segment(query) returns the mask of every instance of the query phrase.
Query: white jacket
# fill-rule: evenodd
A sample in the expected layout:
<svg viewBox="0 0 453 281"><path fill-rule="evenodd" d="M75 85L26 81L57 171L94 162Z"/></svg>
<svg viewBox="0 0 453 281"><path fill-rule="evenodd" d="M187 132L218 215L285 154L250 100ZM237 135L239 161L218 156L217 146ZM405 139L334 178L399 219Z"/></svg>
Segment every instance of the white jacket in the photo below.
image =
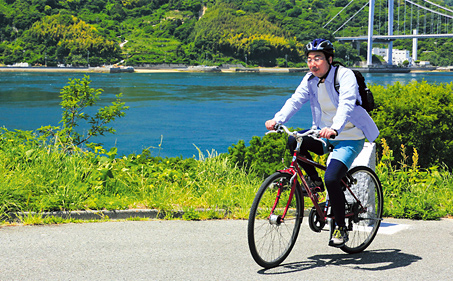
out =
<svg viewBox="0 0 453 281"><path fill-rule="evenodd" d="M340 86L339 95L334 86L335 66L332 66L324 82L331 101L336 106L337 110L333 120L333 124L331 128L337 130L339 135L348 121L358 128L362 130L366 138L371 142L375 140L379 135L379 131L376 125L366 110L360 106L356 105L357 100L361 101L355 76L352 70L346 68L338 73ZM288 99L280 111L276 113L273 119L279 123L285 123L301 108L304 103L310 101L313 121L314 126L319 127L322 113L320 105L318 101L318 88L319 78L309 72L304 77L301 83L296 90L292 97Z"/></svg>

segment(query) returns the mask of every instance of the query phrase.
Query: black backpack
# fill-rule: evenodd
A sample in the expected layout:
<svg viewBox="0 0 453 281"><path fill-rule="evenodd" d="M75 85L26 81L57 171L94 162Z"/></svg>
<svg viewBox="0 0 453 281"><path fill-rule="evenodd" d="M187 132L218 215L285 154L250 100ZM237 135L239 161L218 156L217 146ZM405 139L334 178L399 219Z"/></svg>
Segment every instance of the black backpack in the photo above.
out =
<svg viewBox="0 0 453 281"><path fill-rule="evenodd" d="M360 95L362 100L362 104L357 100L356 104L361 106L368 112L372 111L374 109L375 105L374 99L373 95L371 91L367 86L364 78L360 71L356 70L352 70L356 78L358 84L359 92ZM340 66L345 67L340 63L336 62L335 65L338 66L335 71L334 82L335 88L339 95L339 90L340 86L339 82L337 80L337 73Z"/></svg>

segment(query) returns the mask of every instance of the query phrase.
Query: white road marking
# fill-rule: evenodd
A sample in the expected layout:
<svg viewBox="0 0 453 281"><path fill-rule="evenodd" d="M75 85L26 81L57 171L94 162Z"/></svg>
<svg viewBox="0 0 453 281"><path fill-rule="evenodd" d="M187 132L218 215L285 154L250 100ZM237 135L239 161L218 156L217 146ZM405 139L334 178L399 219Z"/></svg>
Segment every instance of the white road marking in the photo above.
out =
<svg viewBox="0 0 453 281"><path fill-rule="evenodd" d="M409 225L381 222L381 224L379 228L378 233L381 234L391 235L403 230L410 228L410 226Z"/></svg>

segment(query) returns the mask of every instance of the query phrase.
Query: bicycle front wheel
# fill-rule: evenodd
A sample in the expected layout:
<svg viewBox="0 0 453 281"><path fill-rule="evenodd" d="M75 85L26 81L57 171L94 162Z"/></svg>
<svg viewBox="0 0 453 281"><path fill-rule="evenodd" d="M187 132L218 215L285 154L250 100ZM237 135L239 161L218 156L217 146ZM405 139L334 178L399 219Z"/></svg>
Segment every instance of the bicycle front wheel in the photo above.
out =
<svg viewBox="0 0 453 281"><path fill-rule="evenodd" d="M346 200L351 209L350 211L355 213L355 216L349 217L346 222L349 229L349 241L341 249L348 253L359 253L366 249L371 243L375 237L379 228L382 219L383 205L383 196L382 187L378 178L374 171L367 167L363 166L357 166L350 170L349 173L354 179L351 189L354 194L357 198L359 202L352 197L348 190L345 191Z"/></svg>
<svg viewBox="0 0 453 281"><path fill-rule="evenodd" d="M303 200L300 193L300 188L296 188L291 201L289 200L291 189L291 175L287 173L276 172L267 178L260 187L255 198L251 208L248 223L248 241L250 250L253 258L259 265L265 268L269 268L277 266L286 259L295 244L303 217ZM286 214L283 218L283 216L286 209Z"/></svg>

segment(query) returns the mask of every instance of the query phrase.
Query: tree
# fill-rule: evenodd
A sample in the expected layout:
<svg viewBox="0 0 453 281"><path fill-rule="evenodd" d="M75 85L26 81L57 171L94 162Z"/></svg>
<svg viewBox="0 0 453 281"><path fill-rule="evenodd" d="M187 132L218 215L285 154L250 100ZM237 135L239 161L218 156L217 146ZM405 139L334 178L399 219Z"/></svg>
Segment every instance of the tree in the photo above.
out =
<svg viewBox="0 0 453 281"><path fill-rule="evenodd" d="M45 137L52 137L57 144L60 144L65 151L73 151L83 145L94 150L100 144L89 142L90 138L97 136L102 136L106 133L115 133L115 130L107 125L117 118L125 116L125 112L129 107L124 104L120 99L122 95L121 93L116 96L117 98L110 106L100 107L94 116L84 112L84 110L95 105L99 100L103 89L94 89L89 86L91 82L86 74L83 79L69 79L68 85L60 91L62 100L61 105L63 109L62 120L59 122L62 123L62 128L53 126L40 127L37 131ZM91 126L87 131L86 136L80 133L75 129L83 124Z"/></svg>
<svg viewBox="0 0 453 281"><path fill-rule="evenodd" d="M355 63L356 62L360 61L360 57L357 50L352 47L350 43L344 43L346 44L335 42L334 41L335 52L335 56L334 60L339 61L348 66Z"/></svg>
<svg viewBox="0 0 453 281"><path fill-rule="evenodd" d="M250 58L257 63L264 66L271 66L275 65L275 56L272 52L273 49L269 42L265 40L259 39L252 41L249 48L250 52Z"/></svg>
<svg viewBox="0 0 453 281"><path fill-rule="evenodd" d="M42 49L46 49L49 57L53 59L62 58L66 58L68 62L77 65L87 65L86 55L89 51L92 60L90 65L94 65L94 62L119 58L121 50L116 42L112 40L108 40L98 29L74 16L68 15L58 15L45 17L40 21L35 23L24 35L28 44L38 46ZM50 50L56 50L52 54ZM35 63L35 61L28 61L31 63Z"/></svg>

